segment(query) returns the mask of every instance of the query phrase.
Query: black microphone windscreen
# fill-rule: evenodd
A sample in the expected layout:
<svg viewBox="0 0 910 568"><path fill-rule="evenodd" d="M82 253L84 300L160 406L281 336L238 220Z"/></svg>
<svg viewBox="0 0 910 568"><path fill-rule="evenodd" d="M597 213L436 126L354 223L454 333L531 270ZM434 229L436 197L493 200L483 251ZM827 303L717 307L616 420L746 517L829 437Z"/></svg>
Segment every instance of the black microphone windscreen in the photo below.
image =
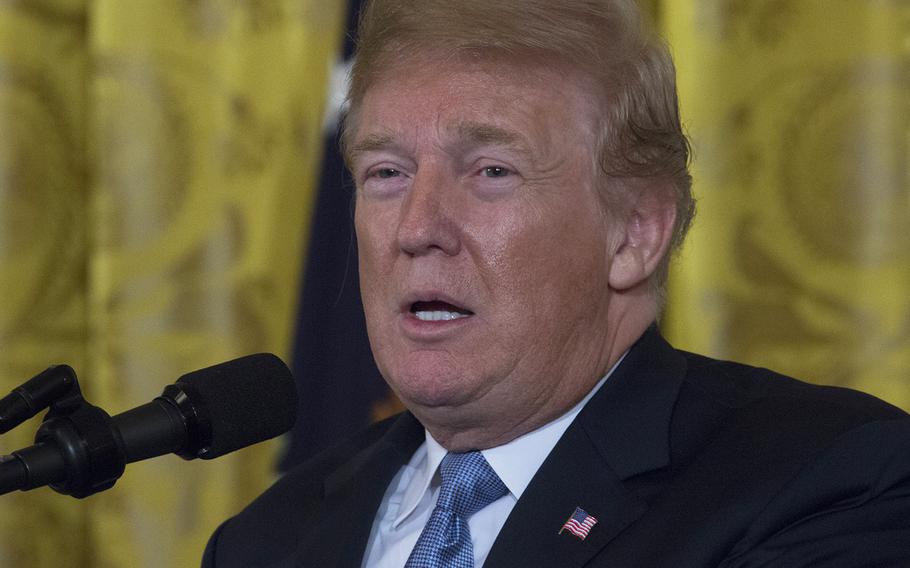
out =
<svg viewBox="0 0 910 568"><path fill-rule="evenodd" d="M195 406L203 411L211 426L212 442L199 456L204 459L212 459L241 448L272 438L289 430L294 423L298 406L296 387L290 371L279 358L271 354L256 354L192 372L181 377L177 382L184 385Z"/></svg>

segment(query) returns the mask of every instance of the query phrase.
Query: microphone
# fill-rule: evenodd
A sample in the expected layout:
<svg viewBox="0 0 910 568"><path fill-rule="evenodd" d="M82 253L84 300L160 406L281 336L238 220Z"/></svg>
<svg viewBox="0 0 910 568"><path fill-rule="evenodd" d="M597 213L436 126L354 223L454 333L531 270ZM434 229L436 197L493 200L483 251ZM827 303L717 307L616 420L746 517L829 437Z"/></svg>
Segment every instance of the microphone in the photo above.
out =
<svg viewBox="0 0 910 568"><path fill-rule="evenodd" d="M112 417L99 408L85 403L79 394L81 405L61 416L53 416L53 409L37 432L34 445L0 457L0 495L17 489L27 490L46 485L61 493L81 498L111 487L123 472L126 464L173 452L185 459L211 459L282 434L293 426L297 409L297 395L293 377L285 364L273 354L258 354L240 358L183 375L151 402Z"/></svg>

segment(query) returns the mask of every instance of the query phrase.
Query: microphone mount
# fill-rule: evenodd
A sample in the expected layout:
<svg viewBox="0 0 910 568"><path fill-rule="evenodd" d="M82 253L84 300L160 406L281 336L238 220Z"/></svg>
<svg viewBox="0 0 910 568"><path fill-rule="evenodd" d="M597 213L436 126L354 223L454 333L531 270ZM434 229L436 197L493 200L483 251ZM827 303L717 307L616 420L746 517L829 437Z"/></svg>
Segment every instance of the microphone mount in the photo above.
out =
<svg viewBox="0 0 910 568"><path fill-rule="evenodd" d="M85 400L73 369L65 364L49 367L0 400L0 433L6 432L30 418L45 408L49 409L35 436L35 445L0 457L0 463L4 464L0 478L0 495L19 488L25 490L48 485L57 492L79 498L83 498L110 488L124 472L127 461L122 441L110 415L102 409Z"/></svg>

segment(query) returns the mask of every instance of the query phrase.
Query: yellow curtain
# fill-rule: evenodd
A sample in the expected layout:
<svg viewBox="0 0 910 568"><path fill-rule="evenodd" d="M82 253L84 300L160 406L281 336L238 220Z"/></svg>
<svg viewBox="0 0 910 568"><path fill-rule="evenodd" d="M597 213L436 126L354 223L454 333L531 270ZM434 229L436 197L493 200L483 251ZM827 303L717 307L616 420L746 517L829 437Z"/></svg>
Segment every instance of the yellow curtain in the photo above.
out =
<svg viewBox="0 0 910 568"><path fill-rule="evenodd" d="M0 3L0 389L4 394L51 363L67 362L76 368L87 399L114 414L148 401L182 373L258 350L288 355L303 249L321 146L321 120L327 75L340 39L344 3L317 0L15 0ZM131 465L113 490L80 501L43 489L0 497L0 567L152 567L197 565L206 539L215 526L263 490L271 480L276 444L254 447L207 463L170 456ZM0 438L0 454L31 444L38 418Z"/></svg>
<svg viewBox="0 0 910 568"><path fill-rule="evenodd" d="M665 328L677 346L769 367L812 381L856 387L910 410L910 63L910 3L886 0L761 0L665 0L659 15L678 65L683 116L695 146L694 177L700 207L695 227L673 274Z"/></svg>
<svg viewBox="0 0 910 568"><path fill-rule="evenodd" d="M76 368L89 400L115 413L148 401L181 373L256 350L288 352L294 301L317 164L325 79L339 39L343 8L330 0L7 0L0 3L0 390L4 393L53 362L68 362ZM664 328L677 346L766 366L810 380L859 387L910 410L910 95L910 5L899 0L648 0L671 44L678 64L684 120L693 139L699 218L673 274ZM114 490L80 501L42 489L0 497L0 566L37 567L196 566L205 540L215 526L269 484L275 444L204 462L168 457L131 465ZM0 438L0 454L29 445L38 423L35 419Z"/></svg>

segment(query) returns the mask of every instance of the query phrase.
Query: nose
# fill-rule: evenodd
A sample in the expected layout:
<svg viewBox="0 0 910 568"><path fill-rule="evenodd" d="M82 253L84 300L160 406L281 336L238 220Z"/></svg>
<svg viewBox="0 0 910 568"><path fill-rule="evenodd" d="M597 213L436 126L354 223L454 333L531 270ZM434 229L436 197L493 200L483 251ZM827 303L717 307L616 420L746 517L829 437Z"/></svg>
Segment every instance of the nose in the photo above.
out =
<svg viewBox="0 0 910 568"><path fill-rule="evenodd" d="M454 183L446 178L444 173L428 167L418 171L406 197L402 202L397 231L398 248L410 256L422 256L436 252L451 256L458 255L461 245L459 227L454 210L457 199L457 191Z"/></svg>

